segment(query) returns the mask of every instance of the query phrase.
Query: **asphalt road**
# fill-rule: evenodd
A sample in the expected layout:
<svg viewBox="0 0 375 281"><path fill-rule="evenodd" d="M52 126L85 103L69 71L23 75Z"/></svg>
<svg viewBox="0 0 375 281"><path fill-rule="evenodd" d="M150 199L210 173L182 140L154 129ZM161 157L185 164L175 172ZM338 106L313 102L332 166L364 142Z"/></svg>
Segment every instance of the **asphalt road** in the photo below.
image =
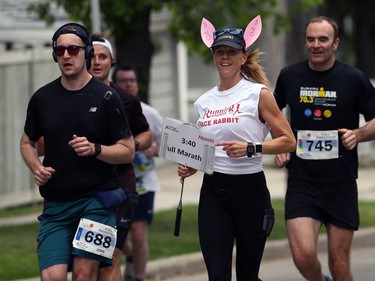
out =
<svg viewBox="0 0 375 281"><path fill-rule="evenodd" d="M299 281L304 280L295 267L291 258L279 258L281 259L269 260L262 263L259 277L265 281ZM361 281L374 281L375 279L374 275L375 259L375 247L370 247L356 248L352 250L352 268L354 280ZM170 278L162 279L166 281L206 281L208 280L206 272L202 271L194 274L186 275L188 274L180 275L176 275ZM327 255L323 253L319 255L322 265L325 274L329 272L327 266ZM236 281L234 269L232 281Z"/></svg>

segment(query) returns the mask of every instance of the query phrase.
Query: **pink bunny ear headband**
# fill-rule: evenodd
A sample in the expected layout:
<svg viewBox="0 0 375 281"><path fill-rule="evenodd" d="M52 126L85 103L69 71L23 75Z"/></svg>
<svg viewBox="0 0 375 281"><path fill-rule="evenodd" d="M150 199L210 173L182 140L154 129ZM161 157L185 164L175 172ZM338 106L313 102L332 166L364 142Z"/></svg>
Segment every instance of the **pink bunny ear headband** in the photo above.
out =
<svg viewBox="0 0 375 281"><path fill-rule="evenodd" d="M260 35L262 28L262 24L260 15L258 15L248 24L242 37L242 30L238 28L230 28L220 29L216 31L214 26L205 18L202 19L201 28L201 36L202 40L207 47L211 48L215 46L224 45L232 47L238 49L242 49L247 50L257 39Z"/></svg>

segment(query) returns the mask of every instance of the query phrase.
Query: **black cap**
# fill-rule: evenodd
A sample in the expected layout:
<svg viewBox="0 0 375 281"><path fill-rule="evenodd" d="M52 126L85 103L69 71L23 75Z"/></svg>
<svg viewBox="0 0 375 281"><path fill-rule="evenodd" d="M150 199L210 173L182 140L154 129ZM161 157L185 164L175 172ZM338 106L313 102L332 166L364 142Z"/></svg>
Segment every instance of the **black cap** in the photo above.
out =
<svg viewBox="0 0 375 281"><path fill-rule="evenodd" d="M56 42L58 38L60 35L69 33L74 34L81 38L84 43L88 46L92 46L92 39L90 34L88 30L83 26L77 23L75 23L71 22L63 25L55 32L52 38L52 47L56 47Z"/></svg>
<svg viewBox="0 0 375 281"><path fill-rule="evenodd" d="M237 49L241 50L245 50L246 45L243 36L239 34L231 34L226 32L226 33L216 37L211 47L212 48L218 46L228 46Z"/></svg>

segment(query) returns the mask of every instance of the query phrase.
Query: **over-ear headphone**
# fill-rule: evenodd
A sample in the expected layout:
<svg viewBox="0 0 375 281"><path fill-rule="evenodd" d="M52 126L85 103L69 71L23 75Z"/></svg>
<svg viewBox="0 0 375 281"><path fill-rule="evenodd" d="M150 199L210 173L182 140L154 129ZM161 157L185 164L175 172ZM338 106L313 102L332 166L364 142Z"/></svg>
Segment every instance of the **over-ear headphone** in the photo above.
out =
<svg viewBox="0 0 375 281"><path fill-rule="evenodd" d="M55 32L52 38L52 50L53 48L52 54L54 61L57 62L57 57L55 53L54 49L57 45L57 40L60 35L70 33L74 34L81 38L83 42L84 42L86 46L85 51L85 56L87 69L90 69L91 65L91 59L94 53L94 50L91 36L89 32L84 26L77 23L75 23L71 22L63 25Z"/></svg>

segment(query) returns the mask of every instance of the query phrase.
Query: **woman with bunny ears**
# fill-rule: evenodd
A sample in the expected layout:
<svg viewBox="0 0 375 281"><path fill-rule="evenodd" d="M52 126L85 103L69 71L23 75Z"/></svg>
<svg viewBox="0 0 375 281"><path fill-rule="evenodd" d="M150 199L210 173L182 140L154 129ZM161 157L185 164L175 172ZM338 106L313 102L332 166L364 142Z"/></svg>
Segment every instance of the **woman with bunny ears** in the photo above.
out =
<svg viewBox="0 0 375 281"><path fill-rule="evenodd" d="M257 50L248 52L250 46L261 34L261 18L258 16L249 23L244 33L241 28L227 28L216 30L208 20L202 19L201 36L206 46L211 49L220 80L219 84L198 98L194 105L199 115L197 123L202 131L214 134L217 140L215 153L214 172L211 176L205 173L201 189L198 214L200 243L210 281L231 281L233 247L236 243L236 271L237 281L259 281L258 274L266 239L270 233L274 222L274 214L263 170L262 154L273 154L294 151L296 142L288 123L279 109L272 94L268 88L268 80L257 60L261 53ZM182 181L197 171L179 164L178 173ZM273 139L265 140L271 129Z"/></svg>

